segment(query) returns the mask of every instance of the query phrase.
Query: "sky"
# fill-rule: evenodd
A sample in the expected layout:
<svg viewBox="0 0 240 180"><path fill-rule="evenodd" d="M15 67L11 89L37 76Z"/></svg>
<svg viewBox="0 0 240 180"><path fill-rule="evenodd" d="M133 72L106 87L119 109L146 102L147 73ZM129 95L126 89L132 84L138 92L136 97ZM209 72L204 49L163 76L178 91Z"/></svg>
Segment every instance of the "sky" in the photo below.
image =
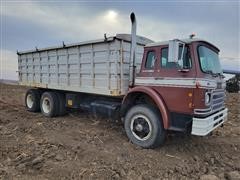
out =
<svg viewBox="0 0 240 180"><path fill-rule="evenodd" d="M188 38L190 34L195 33L197 38L202 38L207 40L217 46L220 50L221 63L224 69L240 69L240 2L231 0L226 1L218 0L188 1L190 0L181 1L171 0L167 1L145 0L127 0L105 1L101 0L83 1L71 0L67 1L61 0L44 0L40 1L34 0L0 0L1 31L0 62L0 79L17 79L17 59L16 50L20 51L59 45L61 45L64 40L65 44L97 39L102 39L105 32L109 37L118 33L130 33L131 27L129 16L131 12L135 12L137 19L137 34L143 36L147 37L155 41L164 41L177 38Z"/></svg>

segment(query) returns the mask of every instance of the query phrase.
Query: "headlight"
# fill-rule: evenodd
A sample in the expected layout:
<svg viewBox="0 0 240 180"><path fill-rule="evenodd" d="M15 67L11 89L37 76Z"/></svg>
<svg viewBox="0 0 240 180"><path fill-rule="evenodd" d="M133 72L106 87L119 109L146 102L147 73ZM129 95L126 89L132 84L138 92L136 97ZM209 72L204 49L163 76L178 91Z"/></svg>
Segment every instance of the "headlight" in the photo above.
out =
<svg viewBox="0 0 240 180"><path fill-rule="evenodd" d="M208 105L210 103L211 97L210 93L206 92L208 93L205 93L205 105Z"/></svg>

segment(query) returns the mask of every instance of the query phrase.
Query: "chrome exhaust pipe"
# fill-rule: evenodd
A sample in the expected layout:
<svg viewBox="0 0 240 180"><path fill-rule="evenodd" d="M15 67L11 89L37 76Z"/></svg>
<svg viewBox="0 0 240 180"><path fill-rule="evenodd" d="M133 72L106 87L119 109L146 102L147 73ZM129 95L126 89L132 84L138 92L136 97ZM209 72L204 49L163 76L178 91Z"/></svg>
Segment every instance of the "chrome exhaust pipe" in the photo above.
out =
<svg viewBox="0 0 240 180"><path fill-rule="evenodd" d="M130 16L131 21L132 25L131 30L131 43L130 60L130 65L129 70L130 68L129 77L130 75L129 80L129 87L133 87L135 82L135 71L136 67L135 65L136 49L136 23L137 25L135 14L132 12Z"/></svg>

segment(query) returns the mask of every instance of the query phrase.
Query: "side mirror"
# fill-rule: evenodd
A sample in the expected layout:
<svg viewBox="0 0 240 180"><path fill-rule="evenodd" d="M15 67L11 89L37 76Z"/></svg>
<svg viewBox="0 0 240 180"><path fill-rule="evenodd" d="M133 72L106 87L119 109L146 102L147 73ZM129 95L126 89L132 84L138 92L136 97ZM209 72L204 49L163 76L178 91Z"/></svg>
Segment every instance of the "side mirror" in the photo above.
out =
<svg viewBox="0 0 240 180"><path fill-rule="evenodd" d="M175 40L171 40L169 41L168 56L168 62L173 62L177 63L179 68L182 69L183 69L183 58L185 47L185 43L177 39L173 39Z"/></svg>
<svg viewBox="0 0 240 180"><path fill-rule="evenodd" d="M178 62L179 46L179 41L176 39L172 40L169 41L168 56L168 62Z"/></svg>

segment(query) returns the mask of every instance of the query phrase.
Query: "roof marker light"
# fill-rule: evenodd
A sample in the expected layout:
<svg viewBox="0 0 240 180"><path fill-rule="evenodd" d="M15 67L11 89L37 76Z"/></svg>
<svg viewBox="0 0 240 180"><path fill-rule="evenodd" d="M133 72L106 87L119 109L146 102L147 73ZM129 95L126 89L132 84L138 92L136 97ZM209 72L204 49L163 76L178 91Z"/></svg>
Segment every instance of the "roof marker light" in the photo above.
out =
<svg viewBox="0 0 240 180"><path fill-rule="evenodd" d="M192 39L197 35L195 33L191 33L193 34L190 34L189 38Z"/></svg>

